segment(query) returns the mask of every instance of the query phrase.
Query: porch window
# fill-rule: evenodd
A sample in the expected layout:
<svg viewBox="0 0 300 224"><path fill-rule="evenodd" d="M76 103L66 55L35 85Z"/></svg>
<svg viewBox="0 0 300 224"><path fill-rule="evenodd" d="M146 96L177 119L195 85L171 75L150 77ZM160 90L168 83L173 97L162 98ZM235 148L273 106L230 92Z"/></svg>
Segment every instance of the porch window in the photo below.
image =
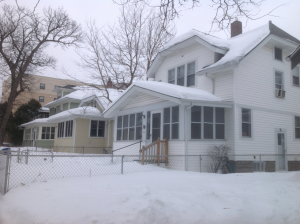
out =
<svg viewBox="0 0 300 224"><path fill-rule="evenodd" d="M225 139L225 112L224 108L205 107L197 106L193 106L191 109L191 139Z"/></svg>
<svg viewBox="0 0 300 224"><path fill-rule="evenodd" d="M175 84L175 69L172 69L168 71L168 83L173 84Z"/></svg>
<svg viewBox="0 0 300 224"><path fill-rule="evenodd" d="M25 129L25 137L24 135L25 140L30 140L31 138L31 129L29 128L30 129Z"/></svg>
<svg viewBox="0 0 300 224"><path fill-rule="evenodd" d="M242 108L242 137L251 137L251 111L250 109L246 109Z"/></svg>
<svg viewBox="0 0 300 224"><path fill-rule="evenodd" d="M299 88L299 67L297 66L292 70L293 80L293 84L294 86L298 86Z"/></svg>
<svg viewBox="0 0 300 224"><path fill-rule="evenodd" d="M39 134L39 127L37 127L36 130L36 134L35 138L37 141ZM54 133L53 132L53 134L54 134ZM53 137L54 139L54 136Z"/></svg>
<svg viewBox="0 0 300 224"><path fill-rule="evenodd" d="M149 110L147 113L147 128L146 133L147 131L146 136L147 140L151 139L150 138L150 125L151 119L150 121L151 117L151 113Z"/></svg>
<svg viewBox="0 0 300 224"><path fill-rule="evenodd" d="M66 121L65 136L66 137L72 137L73 124L73 120L69 120L71 121Z"/></svg>
<svg viewBox="0 0 300 224"><path fill-rule="evenodd" d="M185 65L184 65L177 67L177 85L183 86L185 85L184 81L185 77Z"/></svg>
<svg viewBox="0 0 300 224"><path fill-rule="evenodd" d="M104 137L105 135L105 121L91 120L90 131L90 137Z"/></svg>
<svg viewBox="0 0 300 224"><path fill-rule="evenodd" d="M194 86L195 84L195 62L194 62L187 64L187 86Z"/></svg>
<svg viewBox="0 0 300 224"><path fill-rule="evenodd" d="M165 108L164 108L163 133L163 138L174 139L178 139L179 137L179 106L175 106L177 107Z"/></svg>
<svg viewBox="0 0 300 224"><path fill-rule="evenodd" d="M64 136L64 122L60 122L59 124L58 122L58 127L57 138L63 138Z"/></svg>
<svg viewBox="0 0 300 224"><path fill-rule="evenodd" d="M300 117L295 117L295 137L296 139L300 139Z"/></svg>
<svg viewBox="0 0 300 224"><path fill-rule="evenodd" d="M55 127L42 127L42 139L54 139Z"/></svg>
<svg viewBox="0 0 300 224"><path fill-rule="evenodd" d="M117 140L141 140L142 138L142 113L136 113L138 114L133 114L121 116L118 117L117 126Z"/></svg>

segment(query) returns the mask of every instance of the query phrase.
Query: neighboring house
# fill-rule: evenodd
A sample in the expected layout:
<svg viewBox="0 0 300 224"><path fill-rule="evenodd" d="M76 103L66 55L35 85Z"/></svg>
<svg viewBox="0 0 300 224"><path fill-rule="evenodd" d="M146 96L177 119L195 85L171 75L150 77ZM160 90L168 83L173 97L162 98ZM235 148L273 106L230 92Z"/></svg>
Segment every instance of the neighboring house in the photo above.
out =
<svg viewBox="0 0 300 224"><path fill-rule="evenodd" d="M76 86L80 86L85 85L81 82L78 82L73 80L63 79L56 78L36 75L31 75L31 81L29 81L33 84L31 92L24 91L18 96L15 102L14 101L15 106L12 111L14 111L21 105L28 102L31 98L35 99L40 102L42 106L44 106L48 103L54 101L56 98L56 94L53 93L53 90L61 86L72 85ZM9 96L10 90L10 78L9 78L2 83L2 102L3 102L7 101Z"/></svg>
<svg viewBox="0 0 300 224"><path fill-rule="evenodd" d="M271 23L242 34L242 23L236 20L232 25L232 37L226 40L207 35L195 30L174 38L165 47L156 57L147 73L148 79L153 77L154 81L142 82L136 82L125 91L121 97L112 104L104 113L104 117L109 118L113 117L115 121L113 149L120 148L142 140L142 145L146 146L160 138L169 138L169 155L195 155L206 154L209 149L216 145L225 144L231 148L231 154L279 154L280 156L271 156L261 162L258 157L231 157L235 162L236 172L254 171L260 166L266 171L299 169L292 166L293 157L286 158L286 154L300 154L300 102L299 69L297 65L292 71L290 63L285 58L299 46L300 41L282 30ZM139 143L116 152L116 154L138 154L140 149ZM188 160L184 160L182 166L186 170L192 163ZM199 163L198 159L193 164Z"/></svg>
<svg viewBox="0 0 300 224"><path fill-rule="evenodd" d="M50 110L50 114L49 118L37 119L31 122L20 125L25 128L24 130L24 140L22 144L40 147L54 148L59 151L76 152L82 152L84 147L85 153L103 153L103 149L111 148L113 137L113 120L103 117L102 113L110 103L104 96L105 95L104 91L89 87L65 87L55 89L58 99L44 106ZM118 96L119 92L113 89L109 89L110 93L110 99L112 100Z"/></svg>

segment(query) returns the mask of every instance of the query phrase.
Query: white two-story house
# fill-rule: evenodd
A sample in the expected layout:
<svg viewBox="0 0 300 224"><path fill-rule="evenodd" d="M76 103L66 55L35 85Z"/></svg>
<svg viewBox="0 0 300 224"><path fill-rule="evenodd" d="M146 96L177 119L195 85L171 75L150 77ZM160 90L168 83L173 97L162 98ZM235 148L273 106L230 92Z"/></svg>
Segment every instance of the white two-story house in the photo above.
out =
<svg viewBox="0 0 300 224"><path fill-rule="evenodd" d="M272 22L242 34L242 23L236 20L232 25L232 37L226 40L207 35L195 30L174 38L164 48L156 57L147 73L147 77L155 81L137 81L125 91L122 96L107 108L104 112L104 117L115 119L113 148L117 149L141 140L143 145L148 145L158 139L169 139L169 155L205 155L212 146L224 144L231 148L231 154L249 156L234 156L230 158L236 162L236 172L255 171L254 163L259 163L259 167L267 171L300 169L300 162L294 163L294 158L285 156L287 154L300 154L300 100L299 69L297 65L292 71L290 61L286 60L287 56L299 46L300 41L276 26ZM115 152L117 154L138 154L140 145L136 144ZM263 156L261 161L255 156L248 155L279 154L280 156ZM187 169L192 164L187 160L183 160L183 169Z"/></svg>

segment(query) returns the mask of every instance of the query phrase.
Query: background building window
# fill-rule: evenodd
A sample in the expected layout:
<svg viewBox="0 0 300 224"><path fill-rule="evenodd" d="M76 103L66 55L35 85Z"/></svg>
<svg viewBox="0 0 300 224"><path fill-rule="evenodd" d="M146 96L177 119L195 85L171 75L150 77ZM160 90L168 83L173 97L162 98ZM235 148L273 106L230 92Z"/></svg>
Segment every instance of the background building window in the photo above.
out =
<svg viewBox="0 0 300 224"><path fill-rule="evenodd" d="M175 69L172 69L168 71L168 83L173 84L175 84Z"/></svg>
<svg viewBox="0 0 300 224"><path fill-rule="evenodd" d="M45 84L41 83L40 84L40 89L45 89Z"/></svg>
<svg viewBox="0 0 300 224"><path fill-rule="evenodd" d="M55 127L42 127L42 139L54 139Z"/></svg>
<svg viewBox="0 0 300 224"><path fill-rule="evenodd" d="M24 135L25 140L30 140L31 138L31 129L29 128L30 129L25 129L25 137Z"/></svg>
<svg viewBox="0 0 300 224"><path fill-rule="evenodd" d="M66 137L72 137L73 124L73 120L69 120L71 121L66 121L65 136Z"/></svg>
<svg viewBox="0 0 300 224"><path fill-rule="evenodd" d="M300 117L295 117L295 138L300 139Z"/></svg>
<svg viewBox="0 0 300 224"><path fill-rule="evenodd" d="M242 137L251 137L251 110L249 109L242 109Z"/></svg>
<svg viewBox="0 0 300 224"><path fill-rule="evenodd" d="M274 46L275 55L275 59L278 60L282 61L282 49L275 47Z"/></svg>
<svg viewBox="0 0 300 224"><path fill-rule="evenodd" d="M191 86L195 85L195 62L194 62L187 64L187 86Z"/></svg>
<svg viewBox="0 0 300 224"><path fill-rule="evenodd" d="M39 96L39 102L44 102L44 96Z"/></svg>
<svg viewBox="0 0 300 224"><path fill-rule="evenodd" d="M105 135L105 121L103 121L91 120L90 133L90 137L104 137Z"/></svg>
<svg viewBox="0 0 300 224"><path fill-rule="evenodd" d="M64 122L62 122L58 123L57 139L58 138L63 138L64 136Z"/></svg>
<svg viewBox="0 0 300 224"><path fill-rule="evenodd" d="M293 80L293 85L295 86L299 86L299 67L297 66L292 70Z"/></svg>
<svg viewBox="0 0 300 224"><path fill-rule="evenodd" d="M60 87L57 85L55 85L54 89L58 89Z"/></svg>

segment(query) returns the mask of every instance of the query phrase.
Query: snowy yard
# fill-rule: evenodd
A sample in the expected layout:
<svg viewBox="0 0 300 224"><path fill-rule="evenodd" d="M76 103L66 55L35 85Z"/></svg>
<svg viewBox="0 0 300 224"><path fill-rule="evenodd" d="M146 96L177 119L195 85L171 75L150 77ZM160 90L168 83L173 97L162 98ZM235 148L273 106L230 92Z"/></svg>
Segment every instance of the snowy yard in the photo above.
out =
<svg viewBox="0 0 300 224"><path fill-rule="evenodd" d="M0 201L0 224L29 223L127 223L176 223L180 224L197 223L279 223L300 223L300 172L232 174L223 175L219 174L198 173L166 170L158 172L154 171L128 174L120 174L85 177L56 179L45 182L28 184L10 190Z"/></svg>

